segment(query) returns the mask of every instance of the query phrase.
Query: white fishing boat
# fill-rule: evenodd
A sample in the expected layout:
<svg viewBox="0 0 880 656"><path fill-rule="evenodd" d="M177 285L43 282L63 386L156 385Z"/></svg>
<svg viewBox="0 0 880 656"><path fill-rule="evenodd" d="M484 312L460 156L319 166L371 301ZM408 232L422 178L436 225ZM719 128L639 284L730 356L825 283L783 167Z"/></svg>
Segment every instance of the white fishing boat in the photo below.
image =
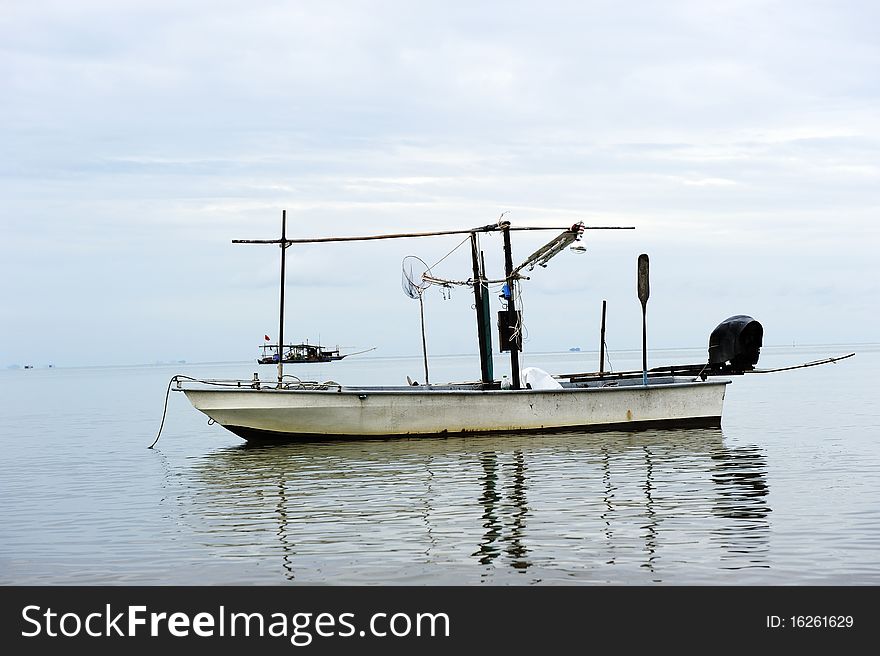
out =
<svg viewBox="0 0 880 656"><path fill-rule="evenodd" d="M285 383L280 389L275 383L243 382L240 388L230 381L191 381L178 378L178 383L194 407L225 428L247 440L269 440L374 437L394 435L418 436L523 431L548 431L574 428L595 429L633 429L655 426L679 427L694 426L720 426L725 388L730 381L689 377L651 377L647 386L637 377L618 381L562 382L554 389L484 389L481 383L420 386L346 386L333 383Z"/></svg>
<svg viewBox="0 0 880 656"><path fill-rule="evenodd" d="M250 380L195 379L181 374L172 378L168 389L183 392L195 408L226 429L249 441L302 440L489 433L494 432L615 429L630 430L654 427L720 427L728 376L755 371L764 329L753 318L738 314L719 325L711 336L707 363L648 369L643 319L643 368L639 371L613 373L604 371L604 348L597 373L552 374L533 368L520 369L521 316L515 305L524 270L546 265L547 261L568 247L576 252L584 250L580 243L584 230L624 228L588 227L580 223L562 230L561 234L526 259L519 267L513 267L510 232L548 228L515 228L505 221L468 230L356 237L286 238L286 213L282 215L281 240L237 240L233 242L281 245L280 344L284 336L284 253L291 244L423 237L453 234L470 234L474 277L458 283L473 287L479 342L481 377L473 382L429 384L427 351L424 352L425 383L394 386L350 386L333 381L304 381L284 374L283 362L278 363L277 377L261 380L257 374ZM503 307L498 313L500 350L510 352L512 380L496 379L493 369L488 283L504 283ZM505 275L498 280L488 280L477 238L480 233L499 231L504 237ZM404 291L421 301L421 291L433 282L452 283L435 277L428 269L414 272L411 264L404 271ZM648 257L642 254L638 262L637 285L644 318L648 294ZM604 303L601 341L604 347Z"/></svg>

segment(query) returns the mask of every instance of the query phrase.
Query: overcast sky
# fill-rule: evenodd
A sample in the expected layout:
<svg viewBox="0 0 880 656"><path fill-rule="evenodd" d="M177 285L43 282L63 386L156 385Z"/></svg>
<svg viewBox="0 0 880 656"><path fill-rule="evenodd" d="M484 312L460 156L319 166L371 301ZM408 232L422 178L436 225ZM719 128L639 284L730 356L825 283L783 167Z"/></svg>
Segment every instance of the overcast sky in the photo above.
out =
<svg viewBox="0 0 880 656"><path fill-rule="evenodd" d="M880 2L856 1L473 2L191 1L0 1L0 173L2 236L0 243L0 364L76 365L251 360L266 334L277 338L279 248L231 243L234 238L277 238L284 208L291 238L467 228L495 222L504 211L513 225L632 225L636 230L587 233L587 254L563 253L523 285L527 352L597 348L601 301L608 299L608 348L637 350L641 342L641 309L635 292L638 253L651 255L650 345L705 348L711 330L728 315L749 314L764 324L766 345L879 342L880 252ZM389 355L420 353L418 303L402 294L401 260L411 253L434 265L462 239L439 239L289 248L287 340L306 339ZM437 288L425 292L429 348L434 354L476 351L470 290L456 287L447 301ZM470 277L469 252L462 247L433 270L436 275L459 279ZM515 260L520 261L554 233L514 235ZM491 276L501 275L500 235L482 238Z"/></svg>

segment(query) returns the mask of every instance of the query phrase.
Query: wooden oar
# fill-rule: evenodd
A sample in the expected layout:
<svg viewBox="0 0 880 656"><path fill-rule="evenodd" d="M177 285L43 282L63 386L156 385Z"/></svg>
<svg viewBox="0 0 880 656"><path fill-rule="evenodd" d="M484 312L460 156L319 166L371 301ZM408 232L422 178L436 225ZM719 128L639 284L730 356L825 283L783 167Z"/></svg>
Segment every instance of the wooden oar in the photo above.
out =
<svg viewBox="0 0 880 656"><path fill-rule="evenodd" d="M647 254L641 254L638 259L638 296L642 306L642 348L643 370L643 384L647 387L647 349L646 308L649 295L649 258Z"/></svg>

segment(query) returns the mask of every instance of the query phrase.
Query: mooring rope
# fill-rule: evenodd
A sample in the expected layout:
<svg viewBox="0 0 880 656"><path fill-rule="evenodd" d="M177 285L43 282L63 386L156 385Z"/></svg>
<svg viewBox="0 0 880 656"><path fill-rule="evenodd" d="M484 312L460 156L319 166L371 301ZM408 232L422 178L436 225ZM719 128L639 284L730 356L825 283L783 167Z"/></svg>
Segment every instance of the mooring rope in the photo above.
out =
<svg viewBox="0 0 880 656"><path fill-rule="evenodd" d="M158 441L162 431L167 413L168 401L170 394L172 384L178 379L178 376L173 376L170 380L167 387L166 392L163 413L162 418L158 432L156 437L152 444L147 448L152 449Z"/></svg>

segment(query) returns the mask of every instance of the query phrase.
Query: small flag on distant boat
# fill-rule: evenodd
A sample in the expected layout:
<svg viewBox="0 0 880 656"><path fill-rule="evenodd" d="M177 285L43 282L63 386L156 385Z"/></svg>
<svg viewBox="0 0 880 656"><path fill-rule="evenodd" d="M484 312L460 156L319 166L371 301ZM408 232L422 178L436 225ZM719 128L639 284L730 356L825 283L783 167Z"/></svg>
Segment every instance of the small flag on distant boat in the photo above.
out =
<svg viewBox="0 0 880 656"><path fill-rule="evenodd" d="M268 335L264 335L264 340L267 341L271 341L269 336Z"/></svg>

